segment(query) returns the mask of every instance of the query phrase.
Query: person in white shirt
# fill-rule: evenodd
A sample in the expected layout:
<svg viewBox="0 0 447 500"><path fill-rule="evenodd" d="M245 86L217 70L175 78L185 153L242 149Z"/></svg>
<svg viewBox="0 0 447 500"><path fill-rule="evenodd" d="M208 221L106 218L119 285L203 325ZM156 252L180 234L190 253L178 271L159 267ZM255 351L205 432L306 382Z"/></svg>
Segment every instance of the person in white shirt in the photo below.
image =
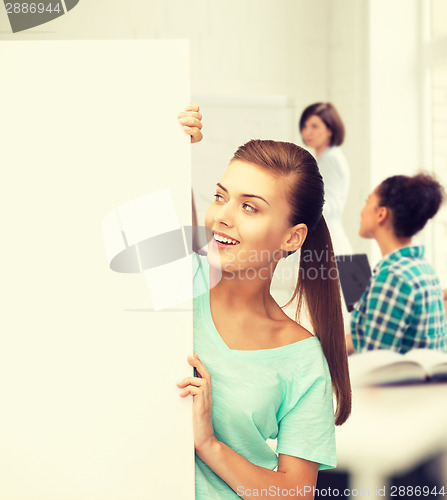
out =
<svg viewBox="0 0 447 500"><path fill-rule="evenodd" d="M350 170L345 157L339 146L344 142L345 128L340 116L336 109L331 103L319 102L309 106L303 111L299 123L299 127L303 140L307 146L314 150L320 171L324 181L325 191L325 203L323 213L331 235L335 255L352 254L352 249L343 226L343 212L348 194L350 182Z"/></svg>

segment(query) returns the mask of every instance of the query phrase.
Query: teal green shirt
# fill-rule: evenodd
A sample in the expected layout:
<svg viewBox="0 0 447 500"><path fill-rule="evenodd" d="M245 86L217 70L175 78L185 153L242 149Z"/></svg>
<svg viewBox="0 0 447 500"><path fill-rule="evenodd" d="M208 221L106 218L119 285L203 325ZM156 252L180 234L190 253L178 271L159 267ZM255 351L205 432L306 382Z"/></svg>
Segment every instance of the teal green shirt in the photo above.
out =
<svg viewBox="0 0 447 500"><path fill-rule="evenodd" d="M205 257L200 257L194 273L194 349L211 375L213 409L212 413L213 425L216 438L254 464L273 470L279 464L277 455L266 442L266 439L277 439L276 452L302 458L319 463L319 470L336 467L333 402L331 382L328 367L317 336L277 348L261 350L233 350L226 345L216 329L211 316L209 286L209 266ZM241 498L237 494L200 459L196 455L196 500L227 499Z"/></svg>

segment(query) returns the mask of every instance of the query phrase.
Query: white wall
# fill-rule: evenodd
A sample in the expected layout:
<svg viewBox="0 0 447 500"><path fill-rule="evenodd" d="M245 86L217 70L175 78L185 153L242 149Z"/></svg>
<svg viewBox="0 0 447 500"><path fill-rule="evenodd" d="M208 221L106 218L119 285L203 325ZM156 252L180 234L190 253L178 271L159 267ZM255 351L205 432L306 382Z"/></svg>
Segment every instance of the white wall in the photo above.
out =
<svg viewBox="0 0 447 500"><path fill-rule="evenodd" d="M370 108L369 112L370 130L370 155L371 165L370 182L373 187L386 177L397 174L413 175L423 167L421 163L421 149L422 137L420 127L422 120L420 107L419 48L419 13L417 0L375 0L369 2L369 82L370 94L369 98ZM379 258L379 253L375 245L372 252ZM423 239L422 233L418 238Z"/></svg>
<svg viewBox="0 0 447 500"><path fill-rule="evenodd" d="M351 187L344 214L344 226L354 252L369 252L371 246L369 242L361 239L358 235L360 216L360 210L371 188L369 181L371 168L369 150L370 146L369 99L369 78L368 35L369 29L368 2L359 2L355 0L340 0L330 4L329 20L328 59L328 100L334 103L341 115L346 127L346 135L343 149L351 169Z"/></svg>
<svg viewBox="0 0 447 500"><path fill-rule="evenodd" d="M328 98L337 106L346 124L347 134L344 149L351 168L352 185L344 217L346 230L355 251L368 252L372 265L381 257L376 244L358 237L359 213L370 191L384 178L397 174L413 174L423 167L421 163L421 114L419 62L420 51L419 0L378 0L359 2L355 0L340 0L332 3L329 15L328 86Z"/></svg>
<svg viewBox="0 0 447 500"><path fill-rule="evenodd" d="M326 38L327 0L318 0L313 2L282 0L273 2L262 0L193 1L186 3L182 0L177 0L164 3L133 0L133 4L140 14L146 12L134 21L137 37L188 37L191 42L192 93L212 93L216 95L287 95L305 104L310 100L318 98L326 89L326 69L327 51Z"/></svg>
<svg viewBox="0 0 447 500"><path fill-rule="evenodd" d="M374 0L370 5L369 11L370 21L369 53L370 67L370 112L371 134L371 182L378 183L384 174L397 173L414 174L420 167L420 130L418 58L419 54L418 37L417 0L395 0L391 2L384 0Z"/></svg>

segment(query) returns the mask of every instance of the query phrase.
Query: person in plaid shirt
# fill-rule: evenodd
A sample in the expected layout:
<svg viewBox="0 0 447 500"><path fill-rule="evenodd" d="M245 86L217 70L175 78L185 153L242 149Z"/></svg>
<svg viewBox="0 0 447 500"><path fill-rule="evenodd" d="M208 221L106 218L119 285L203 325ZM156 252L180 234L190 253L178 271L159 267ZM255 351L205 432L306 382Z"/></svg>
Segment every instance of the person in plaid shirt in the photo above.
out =
<svg viewBox="0 0 447 500"><path fill-rule="evenodd" d="M374 238L379 245L383 258L377 265L366 289L353 311L351 326L352 342L356 352L374 349L389 349L402 353L414 348L429 348L447 351L447 328L442 291L439 280L430 264L424 259L424 246L412 246L412 237L424 227L427 221L436 214L445 196L443 188L432 176L419 174L412 177L399 175L385 179L369 196L361 214L360 236L366 238Z"/></svg>

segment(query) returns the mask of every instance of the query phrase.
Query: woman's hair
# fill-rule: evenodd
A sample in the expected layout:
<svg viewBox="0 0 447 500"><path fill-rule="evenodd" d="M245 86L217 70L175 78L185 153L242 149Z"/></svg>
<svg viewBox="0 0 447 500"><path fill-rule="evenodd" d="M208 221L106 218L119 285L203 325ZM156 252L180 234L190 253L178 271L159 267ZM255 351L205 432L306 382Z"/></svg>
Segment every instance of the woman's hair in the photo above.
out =
<svg viewBox="0 0 447 500"><path fill-rule="evenodd" d="M349 377L338 274L330 235L322 214L324 199L324 184L315 159L308 151L292 143L263 140L252 140L240 147L234 155L231 161L238 160L248 162L267 170L276 176L289 176L288 191L289 204L291 208L289 222L291 226L301 223L307 224L308 234L301 249L300 264L297 284L291 302L297 297L297 320L304 301L307 306L315 333L319 339L330 370L333 388L337 401L335 417L336 426L345 422L351 412L351 390Z"/></svg>
<svg viewBox="0 0 447 500"><path fill-rule="evenodd" d="M391 222L395 233L397 237L411 237L424 228L426 222L434 216L438 211L442 203L445 196L444 189L436 179L429 175L422 173L411 177L403 175L398 175L387 178L379 185L376 191L379 201L379 206L384 206L390 209L391 213Z"/></svg>
<svg viewBox="0 0 447 500"><path fill-rule="evenodd" d="M313 115L320 117L326 126L332 133L330 141L330 146L338 146L343 143L345 135L345 128L342 119L334 106L329 102L320 102L308 106L302 113L299 123L299 130L302 131L307 120Z"/></svg>

